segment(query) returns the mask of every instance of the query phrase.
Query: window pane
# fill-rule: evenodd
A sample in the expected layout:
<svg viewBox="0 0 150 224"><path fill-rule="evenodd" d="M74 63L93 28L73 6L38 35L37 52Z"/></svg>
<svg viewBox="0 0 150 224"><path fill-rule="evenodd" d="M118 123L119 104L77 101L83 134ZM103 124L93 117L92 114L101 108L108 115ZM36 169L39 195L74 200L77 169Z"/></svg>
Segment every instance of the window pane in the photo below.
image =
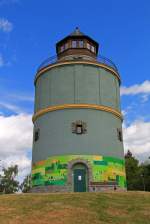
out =
<svg viewBox="0 0 150 224"><path fill-rule="evenodd" d="M82 134L82 125L77 125L76 128L76 133L78 134Z"/></svg>
<svg viewBox="0 0 150 224"><path fill-rule="evenodd" d="M90 51L90 45L91 44L87 43L87 47Z"/></svg>
<svg viewBox="0 0 150 224"><path fill-rule="evenodd" d="M93 46L91 46L91 51L94 52L95 52L95 47Z"/></svg>
<svg viewBox="0 0 150 224"><path fill-rule="evenodd" d="M39 138L39 132L40 130L38 128L36 131L35 129L34 137L34 141L37 141Z"/></svg>
<svg viewBox="0 0 150 224"><path fill-rule="evenodd" d="M83 41L79 41L79 48L83 48Z"/></svg>
<svg viewBox="0 0 150 224"><path fill-rule="evenodd" d="M65 44L65 49L68 49L68 43Z"/></svg>
<svg viewBox="0 0 150 224"><path fill-rule="evenodd" d="M72 41L72 48L76 48L77 46L77 41Z"/></svg>
<svg viewBox="0 0 150 224"><path fill-rule="evenodd" d="M64 46L65 45L61 46L61 52L65 51L64 50Z"/></svg>

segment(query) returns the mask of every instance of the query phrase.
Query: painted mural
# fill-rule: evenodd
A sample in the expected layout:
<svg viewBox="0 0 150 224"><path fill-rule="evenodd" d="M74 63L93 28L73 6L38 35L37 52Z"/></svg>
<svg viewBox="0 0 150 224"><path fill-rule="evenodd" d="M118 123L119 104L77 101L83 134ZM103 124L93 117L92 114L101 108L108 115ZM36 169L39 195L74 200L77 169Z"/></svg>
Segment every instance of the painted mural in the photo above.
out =
<svg viewBox="0 0 150 224"><path fill-rule="evenodd" d="M53 185L66 185L67 183L67 177L68 173L67 168L69 162L74 159L78 158L86 160L91 164L93 176L93 182L106 182L117 181L118 186L122 187L122 188L126 187L125 167L124 160L112 157L108 157L97 155L61 155L59 156L54 156L42 161L36 162L36 163L32 165L32 186Z"/></svg>

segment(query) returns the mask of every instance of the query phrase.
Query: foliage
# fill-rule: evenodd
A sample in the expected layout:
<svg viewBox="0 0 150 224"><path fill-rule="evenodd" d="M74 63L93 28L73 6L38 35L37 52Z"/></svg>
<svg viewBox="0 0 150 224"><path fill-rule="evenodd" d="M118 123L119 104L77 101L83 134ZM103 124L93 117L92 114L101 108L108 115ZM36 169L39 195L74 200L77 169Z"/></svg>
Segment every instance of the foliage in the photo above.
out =
<svg viewBox="0 0 150 224"><path fill-rule="evenodd" d="M31 175L27 175L24 179L20 186L21 191L24 193L26 193L30 191L31 187Z"/></svg>
<svg viewBox="0 0 150 224"><path fill-rule="evenodd" d="M9 194L17 192L19 189L19 182L16 180L15 179L18 174L18 166L16 165L12 166L11 166L7 168L3 168L2 171L3 171L3 175L0 175L0 192L2 193Z"/></svg>
<svg viewBox="0 0 150 224"><path fill-rule="evenodd" d="M127 183L127 189L130 190L143 190L150 191L150 165L149 163L145 163L139 164L139 162L132 154L129 150L128 151L125 156L126 173Z"/></svg>

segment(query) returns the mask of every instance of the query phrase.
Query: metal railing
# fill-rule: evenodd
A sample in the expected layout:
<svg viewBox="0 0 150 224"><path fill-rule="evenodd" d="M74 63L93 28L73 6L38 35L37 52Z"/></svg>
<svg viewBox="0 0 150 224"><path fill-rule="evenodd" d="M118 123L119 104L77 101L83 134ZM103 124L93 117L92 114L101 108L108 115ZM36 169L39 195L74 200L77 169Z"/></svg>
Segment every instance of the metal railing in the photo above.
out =
<svg viewBox="0 0 150 224"><path fill-rule="evenodd" d="M109 59L105 57L100 55L101 56L97 56L96 61L100 63L108 66L112 68L116 71L118 72L118 70L115 64ZM37 72L51 64L53 64L57 62L58 62L57 56L56 55L51 57L50 57L43 61L40 65L37 70ZM74 60L78 60L80 59L72 59ZM82 59L80 58L81 61Z"/></svg>

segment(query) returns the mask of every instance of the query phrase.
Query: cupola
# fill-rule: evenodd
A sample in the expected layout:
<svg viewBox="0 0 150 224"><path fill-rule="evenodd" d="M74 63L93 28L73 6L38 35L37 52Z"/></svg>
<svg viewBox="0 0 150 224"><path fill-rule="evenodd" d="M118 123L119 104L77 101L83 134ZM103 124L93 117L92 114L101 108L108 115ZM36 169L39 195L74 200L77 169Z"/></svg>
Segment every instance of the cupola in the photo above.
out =
<svg viewBox="0 0 150 224"><path fill-rule="evenodd" d="M56 48L57 56L58 60L65 60L82 59L95 60L97 56L98 52L99 44L94 40L90 37L81 32L77 26L75 30L75 31L63 39L58 42L57 41Z"/></svg>

